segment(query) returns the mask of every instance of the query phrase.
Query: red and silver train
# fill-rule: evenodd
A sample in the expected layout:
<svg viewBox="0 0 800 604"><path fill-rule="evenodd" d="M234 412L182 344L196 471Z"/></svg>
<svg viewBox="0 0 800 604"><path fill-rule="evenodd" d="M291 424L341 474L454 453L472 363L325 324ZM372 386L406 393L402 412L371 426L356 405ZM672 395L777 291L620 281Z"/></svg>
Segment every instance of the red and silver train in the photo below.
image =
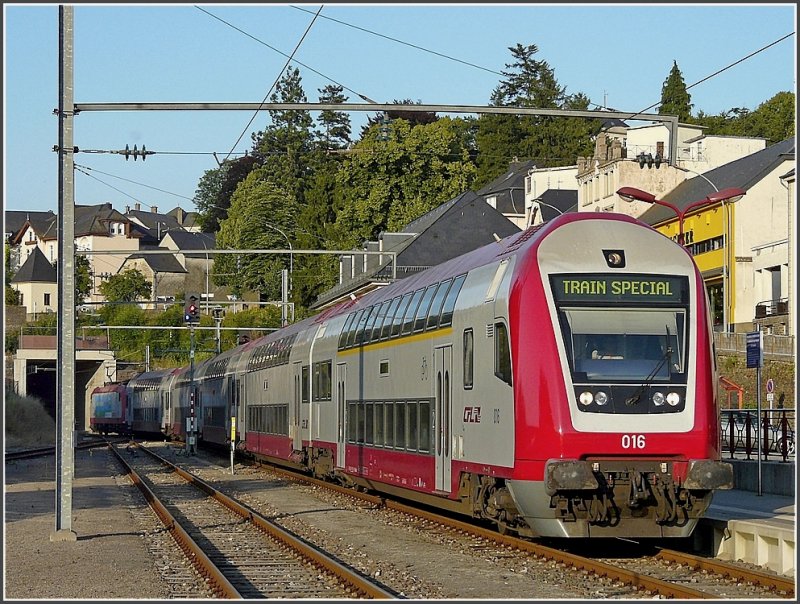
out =
<svg viewBox="0 0 800 604"><path fill-rule="evenodd" d="M181 437L193 415L199 441L230 445L232 435L239 453L306 469L316 476L416 500L494 522L500 530L532 537L688 537L711 503L714 489L732 487L732 467L720 461L716 374L710 316L703 280L689 252L644 223L620 214L570 213L453 259L226 352L190 368L144 373L127 383L134 431L140 426Z"/></svg>

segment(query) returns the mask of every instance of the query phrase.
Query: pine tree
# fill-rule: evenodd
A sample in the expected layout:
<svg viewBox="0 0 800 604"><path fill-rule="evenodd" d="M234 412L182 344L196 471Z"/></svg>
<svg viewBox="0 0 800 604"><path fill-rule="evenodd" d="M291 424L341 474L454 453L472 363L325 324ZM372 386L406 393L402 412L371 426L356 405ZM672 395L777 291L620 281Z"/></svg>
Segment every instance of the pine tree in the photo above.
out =
<svg viewBox="0 0 800 604"><path fill-rule="evenodd" d="M672 68L662 87L661 98L661 103L658 109L659 115L672 115L677 116L680 122L687 123L691 120L691 111L693 106L691 103L691 96L688 92L682 75L675 60Z"/></svg>
<svg viewBox="0 0 800 604"><path fill-rule="evenodd" d="M591 155L593 147L591 137L597 130L596 120L536 115L487 115L478 118L476 135L478 175L476 187L480 188L508 169L509 165L514 159L534 159L539 167L573 165L579 155ZM538 51L537 45L509 47L514 60L506 66L507 70L502 72L504 78L492 92L490 104L496 106L509 106L547 109L584 110L588 108L588 99L581 93L570 95L558 84L554 71L548 63L533 57Z"/></svg>

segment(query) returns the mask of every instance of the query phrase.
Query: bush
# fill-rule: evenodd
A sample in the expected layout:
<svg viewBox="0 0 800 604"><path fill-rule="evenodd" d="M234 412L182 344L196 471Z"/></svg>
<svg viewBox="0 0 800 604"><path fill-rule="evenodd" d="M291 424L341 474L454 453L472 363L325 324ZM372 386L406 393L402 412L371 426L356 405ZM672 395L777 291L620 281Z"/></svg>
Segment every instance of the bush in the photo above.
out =
<svg viewBox="0 0 800 604"><path fill-rule="evenodd" d="M45 409L40 399L29 396L22 396L7 390L5 394L5 438L7 447L33 447L54 445L56 441L56 426L55 421Z"/></svg>

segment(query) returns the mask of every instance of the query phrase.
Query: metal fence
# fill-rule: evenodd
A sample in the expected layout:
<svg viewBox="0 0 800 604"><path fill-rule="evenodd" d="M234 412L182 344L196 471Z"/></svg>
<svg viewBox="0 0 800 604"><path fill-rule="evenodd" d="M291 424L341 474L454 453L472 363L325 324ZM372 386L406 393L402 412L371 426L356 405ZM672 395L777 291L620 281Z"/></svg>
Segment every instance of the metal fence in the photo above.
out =
<svg viewBox="0 0 800 604"><path fill-rule="evenodd" d="M792 360L794 357L794 336L786 336L780 335L764 334L763 339L763 351L764 357L779 360ZM717 352L746 354L746 333L722 332L714 332L714 341Z"/></svg>
<svg viewBox="0 0 800 604"><path fill-rule="evenodd" d="M771 459L786 462L795 460L795 442L796 418L794 409L772 410L762 410L760 419L756 410L726 409L721 411L721 450L732 458L739 456L749 460L758 456L758 440L760 435L761 443L761 460Z"/></svg>

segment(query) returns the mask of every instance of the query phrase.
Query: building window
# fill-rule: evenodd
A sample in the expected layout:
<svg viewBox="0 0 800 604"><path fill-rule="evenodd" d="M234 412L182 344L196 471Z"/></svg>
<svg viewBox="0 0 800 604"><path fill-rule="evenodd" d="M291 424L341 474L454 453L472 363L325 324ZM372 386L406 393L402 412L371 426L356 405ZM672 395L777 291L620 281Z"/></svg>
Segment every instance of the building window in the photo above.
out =
<svg viewBox="0 0 800 604"><path fill-rule="evenodd" d="M51 294L49 293L44 293L44 305L46 306L50 306Z"/></svg>

